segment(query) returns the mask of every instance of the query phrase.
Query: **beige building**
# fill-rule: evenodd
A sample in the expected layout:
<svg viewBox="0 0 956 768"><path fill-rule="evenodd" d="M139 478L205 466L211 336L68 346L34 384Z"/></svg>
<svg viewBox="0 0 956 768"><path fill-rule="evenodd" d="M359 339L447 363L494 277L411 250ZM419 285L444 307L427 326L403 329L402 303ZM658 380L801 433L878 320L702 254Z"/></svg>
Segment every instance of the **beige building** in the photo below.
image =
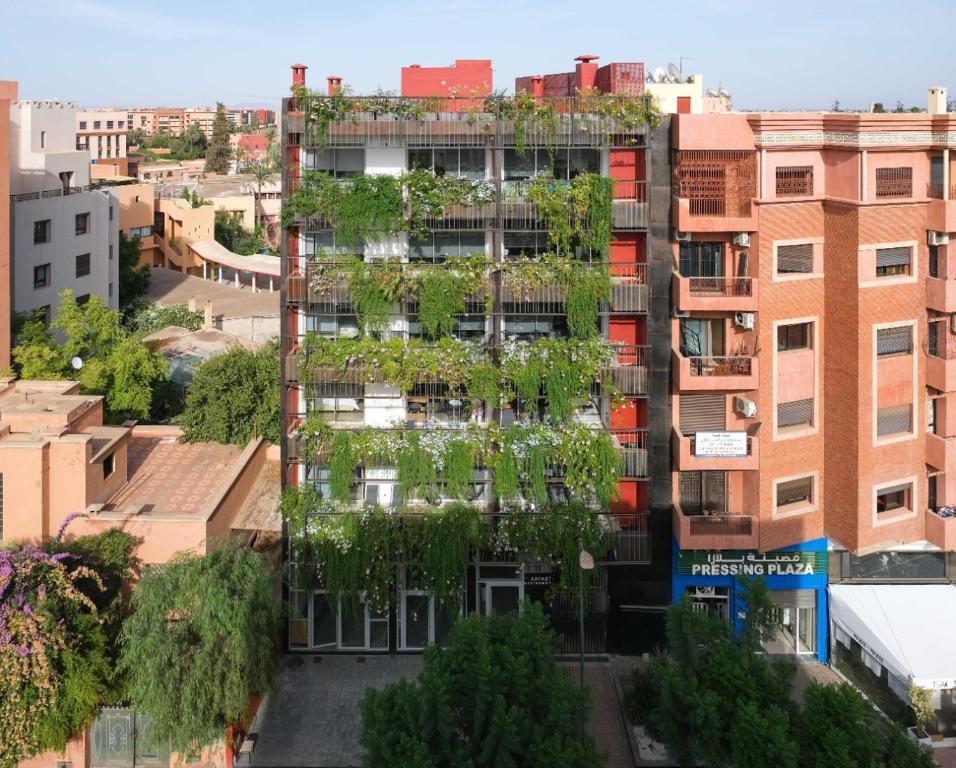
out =
<svg viewBox="0 0 956 768"><path fill-rule="evenodd" d="M81 110L76 113L76 150L88 150L92 163L126 157L126 139L128 116L125 111L115 110Z"/></svg>
<svg viewBox="0 0 956 768"><path fill-rule="evenodd" d="M185 117L185 129L188 129L194 122L199 124L207 139L211 139L216 112L215 106L212 108L204 107L202 108L188 108L184 111Z"/></svg>
<svg viewBox="0 0 956 768"><path fill-rule="evenodd" d="M174 553L189 550L204 553L209 539L236 530L278 528L278 520L254 511L263 494L272 493L273 506L278 493L278 473L267 465L267 445L260 437L244 447L209 443L183 444L176 427L103 426L103 397L79 394L78 382L18 381L0 378L0 475L3 485L3 505L0 509L0 541L43 540L53 537L70 514L80 514L69 526L70 535L96 534L111 527L120 527L141 539L137 554L145 564L166 562Z"/></svg>

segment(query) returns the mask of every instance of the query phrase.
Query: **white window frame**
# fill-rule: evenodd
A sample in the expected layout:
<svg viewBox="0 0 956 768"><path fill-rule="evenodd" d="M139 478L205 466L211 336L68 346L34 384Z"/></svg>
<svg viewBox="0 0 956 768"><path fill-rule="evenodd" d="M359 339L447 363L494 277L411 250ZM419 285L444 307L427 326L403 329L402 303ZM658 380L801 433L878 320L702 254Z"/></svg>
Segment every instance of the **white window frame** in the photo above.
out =
<svg viewBox="0 0 956 768"><path fill-rule="evenodd" d="M921 398L918 391L919 377L918 372L920 342L916 320L899 320L890 322L872 324L871 337L872 350L870 355L872 372L871 379L871 435L872 445L876 447L914 440L919 436L920 431L917 427L923 417L919 410ZM878 330L898 327L911 327L911 350L910 354L912 369L912 393L911 397L912 411L909 432L899 433L880 438L877 427L879 382L878 375L879 362L878 351Z"/></svg>
<svg viewBox="0 0 956 768"><path fill-rule="evenodd" d="M821 487L819 471L815 470L810 472L804 472L772 479L772 519L784 519L817 511L819 507L819 502ZM782 508L777 505L777 489L780 484L806 478L811 478L811 503L795 503L786 505Z"/></svg>
<svg viewBox="0 0 956 768"><path fill-rule="evenodd" d="M890 525L915 518L920 507L918 484L918 479L916 475L909 476L879 483L872 486L871 498L872 522L874 528ZM885 517L880 517L876 510L877 498L881 491L899 485L909 485L909 509L897 510L889 513L885 513Z"/></svg>
<svg viewBox="0 0 956 768"><path fill-rule="evenodd" d="M815 252L818 245L822 247L824 241L824 237L806 237L801 238L782 240L773 240L772 245L772 261L771 270L772 282L789 282L813 279L818 279L824 277L823 271L818 272L814 271L807 273L789 273L779 274L777 270L779 246L804 245L809 244L813 246L814 254L813 260L816 261Z"/></svg>

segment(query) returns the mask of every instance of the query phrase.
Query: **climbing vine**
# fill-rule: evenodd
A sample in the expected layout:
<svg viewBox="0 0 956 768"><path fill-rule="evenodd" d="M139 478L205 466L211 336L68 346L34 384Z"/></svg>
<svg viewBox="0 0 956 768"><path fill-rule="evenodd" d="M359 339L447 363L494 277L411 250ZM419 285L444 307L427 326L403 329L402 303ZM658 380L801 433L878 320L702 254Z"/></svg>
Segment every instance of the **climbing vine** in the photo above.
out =
<svg viewBox="0 0 956 768"><path fill-rule="evenodd" d="M613 221L613 180L591 172L575 176L570 182L542 176L532 179L526 189L526 196L535 206L538 214L546 223L551 244L559 254L568 255L575 245L580 245L587 252L604 255L608 252Z"/></svg>

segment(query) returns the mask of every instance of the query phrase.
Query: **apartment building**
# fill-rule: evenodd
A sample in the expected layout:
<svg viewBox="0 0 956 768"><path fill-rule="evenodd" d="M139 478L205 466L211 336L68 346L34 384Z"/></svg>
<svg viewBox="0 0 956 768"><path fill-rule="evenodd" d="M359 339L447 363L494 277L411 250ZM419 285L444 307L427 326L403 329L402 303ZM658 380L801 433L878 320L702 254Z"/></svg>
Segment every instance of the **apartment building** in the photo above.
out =
<svg viewBox="0 0 956 768"><path fill-rule="evenodd" d="M79 301L97 294L114 309L118 306L118 213L108 191L93 188L90 183L90 161L88 149L76 150L76 105L68 102L12 101L9 125L12 265L12 305L15 312L27 312L42 308L49 319L55 311L60 291L70 287Z"/></svg>
<svg viewBox="0 0 956 768"><path fill-rule="evenodd" d="M129 130L142 130L148 137L158 133L163 133L173 136L181 136L189 124L186 120L185 110L181 108L132 108L127 111L127 125Z"/></svg>
<svg viewBox="0 0 956 768"><path fill-rule="evenodd" d="M76 115L76 150L88 150L91 163L126 157L126 139L128 119L127 112L119 110L79 110Z"/></svg>
<svg viewBox="0 0 956 768"><path fill-rule="evenodd" d="M828 657L827 582L951 581L955 523L949 507L956 503L952 446L956 433L950 413L955 342L949 238L954 228L950 156L955 118L946 112L946 89L931 89L926 114L765 113L674 116L672 124L672 317L673 599L690 593L700 606L737 621L743 609L739 576L765 575L784 626L769 651ZM838 640L849 647L853 631L844 601L830 608Z"/></svg>
<svg viewBox="0 0 956 768"><path fill-rule="evenodd" d="M8 150L10 125L10 103L17 100L18 92L18 83L14 81L0 81L0 232L10 232L10 154ZM11 265L11 237L0 237L0 365L6 370L10 365L12 300L11 285L12 274Z"/></svg>
<svg viewBox="0 0 956 768"><path fill-rule="evenodd" d="M415 650L444 638L454 613L513 610L527 597L545 603L566 652L579 648L576 595L561 588L579 575L579 542L573 541L561 560L506 541L506 531L526 525L560 525L572 509L582 530L607 544L593 553L600 562L590 581L585 649L591 653L620 648L634 633L634 591L651 559L648 506L651 465L648 456L648 182L650 131L641 121L602 120L569 95L546 101L558 128L544 131L535 118L520 126L501 116L511 109L511 99L447 101L427 120L417 115L429 94L419 86L436 78L423 67L414 67L415 97L376 98L374 109L355 100L355 117L315 128L308 99L285 99L282 116L283 186L286 206L322 172L346 189L361 174L408 185L412 169L475 197L430 214L418 226L402 226L384 235L376 227L353 238L327 213L302 213L286 223L283 238L283 479L286 487L313 488L336 505L309 508L315 526L338 525L358 511L392 508L408 532L465 502L496 543L471 547L460 573L461 589L441 600L413 559L384 554L388 594L360 592L358 611L349 611L331 581L311 577L327 570L291 532L287 541L291 570L288 598L294 609L286 637L290 651ZM554 367L570 362L569 354L591 354L591 365L567 407L538 388L480 394L463 384L453 358L460 353L494 379L547 347ZM409 488L406 450L458 442L475 450L462 478L464 487ZM603 203L576 219L570 240L556 246L541 211L529 200L531 188L558 196L586 184ZM338 264L356 264L372 278L394 273L409 281L374 327ZM471 281L461 303L442 319L443 333L430 328L425 283L447 277ZM521 469L510 491L496 462L520 443L527 451L553 451L535 473ZM400 354L408 371L438 352L450 369L422 371L401 383L371 362L378 355ZM439 68L440 94L467 93L474 73L457 61L454 68ZM355 446L355 464L343 472L331 456L345 443ZM340 77L330 77L328 96L343 99ZM305 65L293 66L293 86L305 86ZM603 220L603 234L592 237L590 215ZM385 453L359 448L359 443L398 447ZM611 467L589 468L590 457L601 454ZM571 305L571 294L585 297L583 313ZM481 67L481 82L491 89L490 67ZM458 272L467 263L478 265L469 278ZM461 84L450 79L457 70L469 73ZM460 118L465 109L474 110L474 120ZM575 276L562 284L561 269ZM540 272L541 259L554 259Z"/></svg>

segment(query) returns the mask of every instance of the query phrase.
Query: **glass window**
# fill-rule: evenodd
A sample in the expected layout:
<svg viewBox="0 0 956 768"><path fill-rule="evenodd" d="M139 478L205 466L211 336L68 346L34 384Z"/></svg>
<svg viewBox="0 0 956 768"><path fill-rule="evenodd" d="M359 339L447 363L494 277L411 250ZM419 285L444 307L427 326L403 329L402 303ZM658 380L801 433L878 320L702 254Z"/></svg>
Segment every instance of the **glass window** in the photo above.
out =
<svg viewBox="0 0 956 768"><path fill-rule="evenodd" d="M680 262L680 274L684 277L723 277L723 244L715 242L681 242L679 256Z"/></svg>
<svg viewBox="0 0 956 768"><path fill-rule="evenodd" d="M100 129L101 127L101 121L93 121L93 128L96 129Z"/></svg>
<svg viewBox="0 0 956 768"><path fill-rule="evenodd" d="M50 263L34 267L34 289L46 287L50 285L51 277L51 266Z"/></svg>
<svg viewBox="0 0 956 768"><path fill-rule="evenodd" d="M875 273L877 277L897 276L910 274L912 250L910 246L883 248L876 249L876 262Z"/></svg>
<svg viewBox="0 0 956 768"><path fill-rule="evenodd" d="M90 213L80 213L75 215L75 235L79 236L85 234L89 231L89 227Z"/></svg>
<svg viewBox="0 0 956 768"><path fill-rule="evenodd" d="M75 261L75 275L77 278L87 276L91 273L90 258L90 253L77 255Z"/></svg>
<svg viewBox="0 0 956 768"><path fill-rule="evenodd" d="M313 647L322 647L335 646L337 642L336 622L337 616L325 593L318 592L313 595L313 605L312 628L313 633L312 642Z"/></svg>
<svg viewBox="0 0 956 768"><path fill-rule="evenodd" d="M907 483L906 485L896 486L878 491L876 499L876 510L877 514L908 508L910 492L910 487Z"/></svg>
<svg viewBox="0 0 956 768"><path fill-rule="evenodd" d="M877 329L877 357L884 357L912 353L912 335L911 326L899 326L895 327Z"/></svg>
<svg viewBox="0 0 956 768"><path fill-rule="evenodd" d="M79 129L82 130L86 130L87 128L87 121L80 121L79 124Z"/></svg>
<svg viewBox="0 0 956 768"><path fill-rule="evenodd" d="M782 325L778 327L777 336L777 347L778 351L785 351L799 349L809 349L811 345L812 334L811 329L811 323L793 323L795 324Z"/></svg>
<svg viewBox="0 0 956 768"><path fill-rule="evenodd" d="M39 220L34 222L34 244L50 243L51 220L47 219L48 220Z"/></svg>
<svg viewBox="0 0 956 768"><path fill-rule="evenodd" d="M813 477L809 476L779 483L776 485L776 505L778 508L795 504L808 505L812 504L813 498Z"/></svg>
<svg viewBox="0 0 956 768"><path fill-rule="evenodd" d="M547 233L519 232L504 232L503 237L504 256L506 260L514 260L524 257L532 257L548 252L548 240Z"/></svg>
<svg viewBox="0 0 956 768"><path fill-rule="evenodd" d="M486 175L486 151L482 148L460 148L459 174L462 178L471 179L484 179Z"/></svg>
<svg viewBox="0 0 956 768"><path fill-rule="evenodd" d="M945 560L946 554L942 552L889 552L885 551L867 555L857 556L844 552L844 572L848 578L856 579L899 580L924 580L945 578L946 572Z"/></svg>

